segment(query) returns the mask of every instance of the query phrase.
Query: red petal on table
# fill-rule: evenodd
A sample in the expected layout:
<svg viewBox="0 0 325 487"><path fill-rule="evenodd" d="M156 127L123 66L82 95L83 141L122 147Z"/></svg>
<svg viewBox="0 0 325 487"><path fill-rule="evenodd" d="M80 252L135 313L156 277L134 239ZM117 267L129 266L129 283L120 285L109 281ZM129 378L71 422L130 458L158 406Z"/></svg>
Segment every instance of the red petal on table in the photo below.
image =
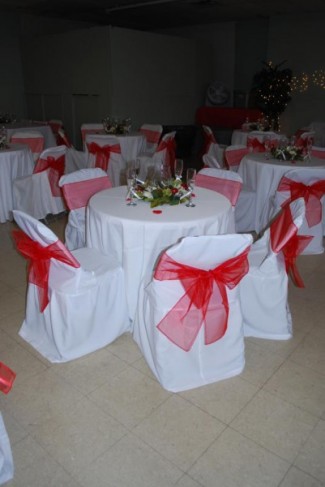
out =
<svg viewBox="0 0 325 487"><path fill-rule="evenodd" d="M152 212L155 214L161 214L162 212L162 210L153 210Z"/></svg>
<svg viewBox="0 0 325 487"><path fill-rule="evenodd" d="M192 197L196 197L197 196L193 193L192 192Z"/></svg>

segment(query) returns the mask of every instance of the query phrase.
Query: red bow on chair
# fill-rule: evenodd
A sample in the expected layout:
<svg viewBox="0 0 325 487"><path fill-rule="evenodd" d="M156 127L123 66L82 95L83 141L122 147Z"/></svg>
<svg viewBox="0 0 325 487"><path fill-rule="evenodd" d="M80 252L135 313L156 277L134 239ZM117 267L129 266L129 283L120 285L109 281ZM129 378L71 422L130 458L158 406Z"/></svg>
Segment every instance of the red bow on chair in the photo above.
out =
<svg viewBox="0 0 325 487"><path fill-rule="evenodd" d="M304 183L291 180L283 176L279 186L278 191L290 191L290 197L281 205L284 206L289 202L293 201L300 197L304 197L306 208L306 219L309 227L312 227L321 222L322 216L322 210L321 199L325 192L325 180L321 180L316 182L311 185L305 185Z"/></svg>
<svg viewBox="0 0 325 487"><path fill-rule="evenodd" d="M204 140L205 138L204 145L204 154L208 153L208 152L210 148L211 144L216 143L216 140L213 133L204 132Z"/></svg>
<svg viewBox="0 0 325 487"><path fill-rule="evenodd" d="M14 381L16 377L16 373L7 366L1 362L0 363L0 391L1 391L6 394L9 393L12 387Z"/></svg>
<svg viewBox="0 0 325 487"><path fill-rule="evenodd" d="M248 138L247 141L247 147L253 149L253 152L265 152L265 146L263 142L261 142L256 138Z"/></svg>
<svg viewBox="0 0 325 487"><path fill-rule="evenodd" d="M214 269L207 271L178 263L166 254L163 255L155 272L154 278L158 280L180 280L184 289L185 293L176 304L165 316L160 322L157 327L168 339L181 348L186 351L190 350L196 338L203 323L205 323L205 345L210 344L222 338L227 329L229 309L226 286L230 289L234 288L248 271L249 266L247 257L249 249L248 248L238 256L228 260Z"/></svg>
<svg viewBox="0 0 325 487"><path fill-rule="evenodd" d="M298 229L292 219L290 206L289 204L285 206L282 212L273 222L270 227L270 231L271 247L274 252L279 253L281 250L284 256L286 271L290 276L294 284L298 287L304 287L303 281L298 271L296 264L296 260L297 258L307 246L313 237L311 236L297 236Z"/></svg>
<svg viewBox="0 0 325 487"><path fill-rule="evenodd" d="M111 153L121 154L121 149L119 144L101 146L94 142L87 144L88 152L96 156L95 167L100 168L107 172Z"/></svg>
<svg viewBox="0 0 325 487"><path fill-rule="evenodd" d="M79 263L59 240L48 246L44 247L33 240L23 232L18 230L12 232L18 250L29 261L28 272L28 281L38 287L39 300L40 304L40 311L43 312L49 302L48 291L48 284L50 264L50 259L52 258L76 268L80 267Z"/></svg>
<svg viewBox="0 0 325 487"><path fill-rule="evenodd" d="M39 159L34 169L34 173L39 173L49 169L49 173L48 174L52 195L56 197L61 197L61 189L58 184L59 180L64 173L65 167L65 154L56 159L52 156L49 156L45 159Z"/></svg>
<svg viewBox="0 0 325 487"><path fill-rule="evenodd" d="M157 152L159 152L165 149L166 149L166 165L169 165L172 174L174 170L175 159L176 145L175 138L171 138L167 140L162 140L159 144L158 149L157 147Z"/></svg>

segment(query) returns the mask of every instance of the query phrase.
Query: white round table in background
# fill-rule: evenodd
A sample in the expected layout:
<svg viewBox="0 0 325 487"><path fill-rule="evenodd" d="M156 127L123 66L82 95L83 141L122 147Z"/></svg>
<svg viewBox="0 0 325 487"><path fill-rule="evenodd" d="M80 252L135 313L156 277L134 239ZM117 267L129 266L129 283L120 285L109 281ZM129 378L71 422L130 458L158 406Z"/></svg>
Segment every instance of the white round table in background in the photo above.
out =
<svg viewBox="0 0 325 487"><path fill-rule="evenodd" d="M44 138L44 150L51 147L55 147L57 145L55 137L51 128L49 125L42 125L37 123L29 122L16 122L16 123L5 125L5 128L7 132L7 139L8 141L15 132L19 131L24 131L36 130L42 134Z"/></svg>
<svg viewBox="0 0 325 487"><path fill-rule="evenodd" d="M250 153L243 158L238 169L238 174L242 177L245 187L254 191L256 195L255 210L255 226L254 230L258 233L267 226L269 222L270 210L270 202L276 191L281 179L287 171L300 167L309 168L311 172L315 168L324 167L324 178L325 176L325 160L313 157L310 162L302 161L291 162L289 161L282 161L275 159L266 159L265 154L257 153Z"/></svg>
<svg viewBox="0 0 325 487"><path fill-rule="evenodd" d="M32 174L34 167L34 163L33 156L28 146L21 144L9 144L8 148L0 150L0 222L3 223L8 220L12 220L13 199L12 184L15 179L24 176Z"/></svg>
<svg viewBox="0 0 325 487"><path fill-rule="evenodd" d="M144 286L151 278L154 266L160 253L183 237L187 236L210 235L230 233L234 233L234 215L229 200L216 192L201 188L195 188L195 207L189 208L182 204L175 206L166 205L152 209L149 203L138 199L137 206L126 206L126 186L119 186L96 194L90 200L87 211L87 227L86 236L87 246L96 248L106 255L110 255L116 259L124 269L126 282L126 287L130 318L133 319L136 311L140 286Z"/></svg>

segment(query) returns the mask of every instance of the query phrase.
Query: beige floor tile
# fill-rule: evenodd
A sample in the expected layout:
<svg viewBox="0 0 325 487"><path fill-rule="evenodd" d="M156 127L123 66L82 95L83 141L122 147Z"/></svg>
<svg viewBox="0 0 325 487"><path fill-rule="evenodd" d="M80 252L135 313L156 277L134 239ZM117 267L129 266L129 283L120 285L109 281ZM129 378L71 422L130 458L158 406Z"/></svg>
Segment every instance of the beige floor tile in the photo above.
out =
<svg viewBox="0 0 325 487"><path fill-rule="evenodd" d="M297 468L292 466L281 483L279 487L322 487L325 485L316 479Z"/></svg>
<svg viewBox="0 0 325 487"><path fill-rule="evenodd" d="M25 438L28 434L27 430L20 425L16 419L12 416L8 410L4 410L0 407L1 414L2 414L6 430L7 430L8 437L10 438L10 443L12 447L18 442Z"/></svg>
<svg viewBox="0 0 325 487"><path fill-rule="evenodd" d="M142 355L138 347L134 341L130 333L126 333L121 335L118 339L108 346L108 350L115 355L116 355L121 359L130 364L131 364L137 360L142 357Z"/></svg>
<svg viewBox="0 0 325 487"><path fill-rule="evenodd" d="M148 416L171 395L161 387L159 384L145 375L131 367L113 377L103 386L92 393L89 396L101 409L111 415L127 427L132 428Z"/></svg>
<svg viewBox="0 0 325 487"><path fill-rule="evenodd" d="M92 461L102 454L127 433L126 429L114 419L102 411L94 404L86 398L84 398L73 406L70 410L66 410L64 414L53 414L47 417L43 417L38 423L31 428L31 434L62 467L75 477L83 472L86 472Z"/></svg>
<svg viewBox="0 0 325 487"><path fill-rule="evenodd" d="M13 481L8 484L8 486L19 487L56 487L60 486L69 487L80 487L80 484L75 480L43 449L30 437L23 440L13 447L13 454L15 462L15 471Z"/></svg>
<svg viewBox="0 0 325 487"><path fill-rule="evenodd" d="M260 387L267 381L280 366L285 359L280 355L267 352L252 342L246 339L245 346L245 362L246 360L245 368L241 375L242 378Z"/></svg>
<svg viewBox="0 0 325 487"><path fill-rule="evenodd" d="M321 417L325 409L325 376L306 367L303 367L289 360L281 366L268 382L265 384L264 389L301 408L316 416Z"/></svg>
<svg viewBox="0 0 325 487"><path fill-rule="evenodd" d="M169 460L176 464L181 469L186 471L219 435L225 427L225 425L181 397L173 395L159 407L146 419L137 426L133 432Z"/></svg>
<svg viewBox="0 0 325 487"><path fill-rule="evenodd" d="M237 432L228 427L201 457L197 462L187 473L205 487L215 487L219 486L226 487L277 487L289 468L289 464L285 461Z"/></svg>
<svg viewBox="0 0 325 487"><path fill-rule="evenodd" d="M259 389L256 386L244 380L240 377L236 377L222 381L192 390L182 392L181 396L188 400L224 423L229 424L233 419L253 397Z"/></svg>
<svg viewBox="0 0 325 487"><path fill-rule="evenodd" d="M325 421L321 420L316 427L301 450L294 463L299 468L316 478L325 485Z"/></svg>
<svg viewBox="0 0 325 487"><path fill-rule="evenodd" d="M6 293L0 294L0 319L5 318L18 311L24 312L25 308L25 300L23 296L19 293L13 290Z"/></svg>
<svg viewBox="0 0 325 487"><path fill-rule="evenodd" d="M38 374L47 368L40 360L30 353L19 344L15 342L10 348L2 351L1 354L1 361L5 363L9 367L16 373L15 386L15 390L17 387L17 385L22 383L29 377Z"/></svg>
<svg viewBox="0 0 325 487"><path fill-rule="evenodd" d="M181 478L175 485L177 487L200 487L203 485L201 484L200 484L192 478L185 474Z"/></svg>
<svg viewBox="0 0 325 487"><path fill-rule="evenodd" d="M12 338L4 331L0 328L0 353L1 353L9 349L14 347L16 344L15 340Z"/></svg>
<svg viewBox="0 0 325 487"><path fill-rule="evenodd" d="M73 361L67 363L57 364L53 365L53 371L69 382L77 389L84 394L87 394L102 386L112 377L119 373L127 367L126 363L105 349L102 349Z"/></svg>
<svg viewBox="0 0 325 487"><path fill-rule="evenodd" d="M306 337L297 348L290 357L290 360L302 366L310 368L316 372L320 373L325 375L325 329L314 328Z"/></svg>
<svg viewBox="0 0 325 487"><path fill-rule="evenodd" d="M183 474L178 468L169 462L147 445L140 439L131 434L121 439L121 440L91 464L86 473L79 481L84 487L94 486L99 487L172 487Z"/></svg>
<svg viewBox="0 0 325 487"><path fill-rule="evenodd" d="M294 332L292 338L288 340L270 340L250 337L246 339L247 342L251 342L257 347L261 348L262 350L271 354L281 355L284 359L288 358L301 342L308 332L304 330L303 331L297 330L299 331Z"/></svg>
<svg viewBox="0 0 325 487"><path fill-rule="evenodd" d="M264 391L260 391L244 409L234 420L230 425L236 430L289 462L293 462L300 449L312 431L318 419L306 412L279 398Z"/></svg>
<svg viewBox="0 0 325 487"><path fill-rule="evenodd" d="M141 358L132 363L132 367L133 367L149 377L157 382L158 382L156 378L152 372L147 364L145 359L142 356Z"/></svg>
<svg viewBox="0 0 325 487"><path fill-rule="evenodd" d="M20 342L27 343L18 336L19 330L23 322L25 314L25 309L21 309L21 310L12 312L13 313L2 318L0 318L0 329L4 330L4 331L16 341L21 344L23 344Z"/></svg>

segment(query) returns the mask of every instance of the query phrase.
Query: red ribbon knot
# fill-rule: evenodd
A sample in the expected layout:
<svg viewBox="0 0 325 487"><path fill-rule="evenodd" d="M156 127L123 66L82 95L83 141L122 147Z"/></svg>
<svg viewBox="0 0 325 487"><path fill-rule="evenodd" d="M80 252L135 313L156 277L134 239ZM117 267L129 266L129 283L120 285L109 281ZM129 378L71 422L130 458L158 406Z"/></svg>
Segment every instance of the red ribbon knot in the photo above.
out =
<svg viewBox="0 0 325 487"><path fill-rule="evenodd" d="M158 280L179 280L186 292L160 322L157 327L164 335L176 345L186 351L190 350L203 324L204 324L205 344L211 344L223 337L227 329L229 306L226 288L233 289L240 281L248 271L249 267L247 256L250 246L239 255L226 261L215 268L207 271L182 264L177 262L165 253L160 260L154 276Z"/></svg>
<svg viewBox="0 0 325 487"><path fill-rule="evenodd" d="M50 156L45 159L40 159L35 166L34 173L39 173L49 169L48 176L51 189L52 195L56 197L60 197L62 195L61 190L59 186L59 180L64 173L65 167L65 154L57 158Z"/></svg>
<svg viewBox="0 0 325 487"><path fill-rule="evenodd" d="M119 144L111 145L107 145L101 146L94 142L92 142L87 145L89 153L96 155L95 166L102 169L107 172L111 155L111 153L121 154L121 149Z"/></svg>

